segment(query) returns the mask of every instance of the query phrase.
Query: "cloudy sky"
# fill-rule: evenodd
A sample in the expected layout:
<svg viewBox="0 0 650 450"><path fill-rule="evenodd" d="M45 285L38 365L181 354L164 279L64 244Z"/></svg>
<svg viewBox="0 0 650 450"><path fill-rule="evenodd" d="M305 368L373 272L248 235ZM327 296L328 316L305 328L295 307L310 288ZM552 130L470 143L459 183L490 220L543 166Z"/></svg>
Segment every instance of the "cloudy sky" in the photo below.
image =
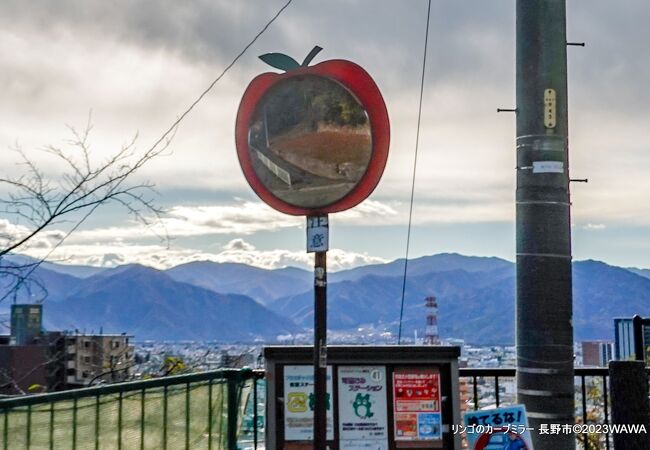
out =
<svg viewBox="0 0 650 450"><path fill-rule="evenodd" d="M169 245L131 219L125 211L114 206L98 211L51 256L63 262L105 265L139 262L162 268L196 259L245 262L266 267L307 264L303 219L279 214L262 204L245 182L237 161L234 144L234 121L240 97L253 76L270 69L256 57L266 52L283 52L300 61L316 43L324 48L313 63L333 58L350 59L365 67L379 85L388 107L392 128L390 155L384 177L373 195L356 209L331 216L331 267L338 268L404 257L427 1L423 0L295 0L181 124L168 150L140 171L134 181L153 181L158 191L156 202L167 210L163 223L171 238ZM40 150L47 145L64 146L70 135L66 125L83 129L92 110L91 148L97 161L113 153L137 134L137 148L148 148L244 47L287 0L103 1L4 1L0 3L0 174L15 174L24 169L11 149L19 146L57 181L64 171ZM495 112L497 107L514 107L514 0L433 0L410 256L449 252L514 259L514 191L515 183L514 116ZM589 184L572 184L573 253L577 259L592 258L623 266L650 267L650 88L650 57L649 36L650 4L645 0L628 0L618 5L606 0L568 1L568 38L586 42L586 48L569 47L570 157L572 178L589 178ZM46 252L66 228L64 223L22 251L37 255ZM0 231L18 234L26 229L11 216L1 216Z"/></svg>

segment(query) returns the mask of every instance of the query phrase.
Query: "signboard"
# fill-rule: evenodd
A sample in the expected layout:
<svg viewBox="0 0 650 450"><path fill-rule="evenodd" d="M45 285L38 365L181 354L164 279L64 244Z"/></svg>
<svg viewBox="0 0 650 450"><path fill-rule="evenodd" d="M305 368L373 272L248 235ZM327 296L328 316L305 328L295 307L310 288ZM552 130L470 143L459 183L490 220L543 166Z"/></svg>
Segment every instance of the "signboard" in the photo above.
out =
<svg viewBox="0 0 650 450"><path fill-rule="evenodd" d="M516 406L469 412L465 413L464 424L470 450L533 450L531 434L531 429L528 425L525 408L522 404Z"/></svg>
<svg viewBox="0 0 650 450"><path fill-rule="evenodd" d="M339 426L340 450L388 450L387 392L386 387L386 371L385 366L338 366Z"/></svg>
<svg viewBox="0 0 650 450"><path fill-rule="evenodd" d="M557 110L557 100L556 91L550 88L544 90L544 121L545 127L550 129L555 128L556 124Z"/></svg>
<svg viewBox="0 0 650 450"><path fill-rule="evenodd" d="M423 369L409 369L396 371L393 375L394 421L395 441L425 441L442 439L442 433L440 381L439 373Z"/></svg>
<svg viewBox="0 0 650 450"><path fill-rule="evenodd" d="M312 366L303 365L293 366L284 366L284 433L286 441L302 441L313 440L314 380L314 370ZM332 366L327 366L327 440L333 440L333 412L331 400L332 386Z"/></svg>
<svg viewBox="0 0 650 450"><path fill-rule="evenodd" d="M329 246L329 239L328 216L315 216L307 218L307 252L318 252L327 251Z"/></svg>

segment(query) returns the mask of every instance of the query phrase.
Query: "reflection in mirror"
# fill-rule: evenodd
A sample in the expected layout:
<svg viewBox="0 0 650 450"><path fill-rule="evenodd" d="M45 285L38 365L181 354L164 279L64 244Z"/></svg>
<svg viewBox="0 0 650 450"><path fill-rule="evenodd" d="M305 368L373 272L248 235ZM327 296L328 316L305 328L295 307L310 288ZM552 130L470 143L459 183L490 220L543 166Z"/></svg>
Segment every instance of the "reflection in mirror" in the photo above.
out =
<svg viewBox="0 0 650 450"><path fill-rule="evenodd" d="M280 199L294 206L308 208L320 208L333 203L342 198L356 186L368 168L372 152L371 131L367 113L357 99L345 88L334 80L316 75L305 75L287 78L274 85L264 96L256 108L249 128L248 141L254 170L264 186Z"/></svg>

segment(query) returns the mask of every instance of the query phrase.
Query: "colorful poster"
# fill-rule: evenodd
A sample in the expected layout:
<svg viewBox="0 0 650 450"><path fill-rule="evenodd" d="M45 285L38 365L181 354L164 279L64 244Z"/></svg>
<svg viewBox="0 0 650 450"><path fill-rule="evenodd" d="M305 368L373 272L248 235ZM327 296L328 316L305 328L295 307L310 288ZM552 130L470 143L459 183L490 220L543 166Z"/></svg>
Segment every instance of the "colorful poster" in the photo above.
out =
<svg viewBox="0 0 650 450"><path fill-rule="evenodd" d="M532 440L530 431L533 429L528 426L525 408L522 404L516 406L477 411L466 412L464 416L464 425L470 450L533 450Z"/></svg>
<svg viewBox="0 0 650 450"><path fill-rule="evenodd" d="M284 441L304 441L313 440L314 380L314 371L313 366L289 366L284 366ZM331 400L333 391L332 376L332 366L327 366L327 440L333 440L333 413Z"/></svg>
<svg viewBox="0 0 650 450"><path fill-rule="evenodd" d="M386 371L384 366L338 366L339 424L340 450L388 450Z"/></svg>
<svg viewBox="0 0 650 450"><path fill-rule="evenodd" d="M418 440L437 440L441 439L441 413L426 413L422 412L418 414Z"/></svg>
<svg viewBox="0 0 650 450"><path fill-rule="evenodd" d="M395 440L403 441L441 440L442 436L440 380L439 373L424 369L408 369L394 372L393 377L393 392L394 404Z"/></svg>

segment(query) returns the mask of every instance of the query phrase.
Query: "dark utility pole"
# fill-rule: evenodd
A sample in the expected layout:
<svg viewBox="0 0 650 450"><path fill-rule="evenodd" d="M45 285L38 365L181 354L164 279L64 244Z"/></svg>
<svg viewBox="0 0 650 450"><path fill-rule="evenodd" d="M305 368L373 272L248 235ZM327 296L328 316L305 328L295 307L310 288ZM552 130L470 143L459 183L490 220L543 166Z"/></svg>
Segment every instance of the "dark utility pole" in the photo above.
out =
<svg viewBox="0 0 650 450"><path fill-rule="evenodd" d="M326 266L326 251L317 251L315 255L315 280L314 290L315 294L314 335L314 353L313 357L314 373L314 449L326 449L327 427L327 394L326 390L327 380L327 359L326 334L327 326L326 321L327 317L326 306L327 297L326 292L327 283Z"/></svg>
<svg viewBox="0 0 650 450"><path fill-rule="evenodd" d="M516 213L517 291L516 316L517 372L517 397L526 407L530 425L536 429L532 433L535 448L543 450L575 449L575 436L571 434L538 434L540 424L574 424L573 328L572 323L572 282L568 153L566 34L566 0L516 0L517 173Z"/></svg>

